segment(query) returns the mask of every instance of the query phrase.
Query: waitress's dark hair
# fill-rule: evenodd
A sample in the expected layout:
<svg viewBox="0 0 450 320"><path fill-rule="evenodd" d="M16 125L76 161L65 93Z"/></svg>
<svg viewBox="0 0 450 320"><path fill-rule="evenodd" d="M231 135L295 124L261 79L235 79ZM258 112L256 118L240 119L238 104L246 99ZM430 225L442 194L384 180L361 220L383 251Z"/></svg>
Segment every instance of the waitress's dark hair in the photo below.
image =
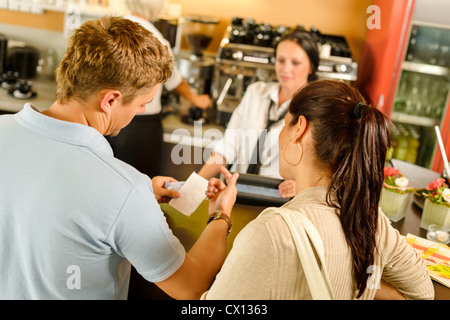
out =
<svg viewBox="0 0 450 320"><path fill-rule="evenodd" d="M327 200L328 204L339 209L340 220L347 242L351 249L353 260L353 270L358 292L357 299L364 293L369 275L368 267L373 265L376 246L376 238L378 214L378 207L384 178L383 173L386 154L391 142L389 127L390 123L383 113L373 107L369 106L358 90L343 82L326 80L309 83L295 94L289 106L289 111L293 117L291 125L295 125L302 114L308 121L311 127L316 160L318 164L329 171L331 180L327 194Z"/></svg>
<svg viewBox="0 0 450 320"><path fill-rule="evenodd" d="M316 43L312 36L306 31L298 29L295 29L283 35L280 39L275 48L275 57L279 43L283 41L288 40L295 42L301 46L308 56L310 62L311 68L311 73L308 77L308 82L317 80L316 72L319 64L319 51Z"/></svg>

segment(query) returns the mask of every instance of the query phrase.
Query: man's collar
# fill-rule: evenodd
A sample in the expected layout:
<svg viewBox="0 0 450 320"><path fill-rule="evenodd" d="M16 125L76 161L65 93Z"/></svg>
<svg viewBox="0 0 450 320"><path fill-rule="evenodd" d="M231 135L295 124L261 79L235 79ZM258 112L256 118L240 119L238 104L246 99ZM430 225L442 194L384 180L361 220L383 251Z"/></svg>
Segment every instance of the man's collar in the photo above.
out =
<svg viewBox="0 0 450 320"><path fill-rule="evenodd" d="M23 110L15 114L16 121L30 130L38 134L44 135L50 138L70 144L88 147L114 156L112 150L107 140L95 129L86 125L61 120L49 117L41 113L30 103L25 103Z"/></svg>

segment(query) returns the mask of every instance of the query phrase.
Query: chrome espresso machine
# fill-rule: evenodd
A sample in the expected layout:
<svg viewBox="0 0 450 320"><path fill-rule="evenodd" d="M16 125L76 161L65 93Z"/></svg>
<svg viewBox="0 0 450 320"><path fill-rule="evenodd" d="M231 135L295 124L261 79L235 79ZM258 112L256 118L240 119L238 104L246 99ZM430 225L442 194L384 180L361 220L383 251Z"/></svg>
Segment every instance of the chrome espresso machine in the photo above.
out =
<svg viewBox="0 0 450 320"><path fill-rule="evenodd" d="M216 123L226 126L234 110L240 102L248 85L257 81L276 81L274 66L275 60L274 49L281 36L291 28L284 26L274 27L266 23L257 24L255 19L234 17L227 29L222 40L217 54L211 93L216 105ZM320 54L320 61L317 73L319 79L334 79L351 82L356 81L358 64L353 60L348 44L343 36L323 35L315 27L309 31L317 43ZM296 27L305 30L301 25Z"/></svg>
<svg viewBox="0 0 450 320"><path fill-rule="evenodd" d="M217 26L220 20L212 17L193 15L183 17L183 24L184 34L191 50L188 56L178 55L178 65L181 75L186 79L192 90L199 94L211 94L210 92L212 85L213 72L215 63L214 58L204 55L203 52L208 46L212 40ZM191 124L195 122L207 123L208 119L206 111L195 106L191 106L187 114L182 116L182 121Z"/></svg>

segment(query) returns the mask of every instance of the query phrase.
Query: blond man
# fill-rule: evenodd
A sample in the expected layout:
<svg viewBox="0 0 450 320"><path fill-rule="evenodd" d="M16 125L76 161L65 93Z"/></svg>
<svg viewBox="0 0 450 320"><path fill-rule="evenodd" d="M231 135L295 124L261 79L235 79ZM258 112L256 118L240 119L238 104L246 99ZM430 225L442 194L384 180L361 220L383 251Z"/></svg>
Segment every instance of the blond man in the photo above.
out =
<svg viewBox="0 0 450 320"><path fill-rule="evenodd" d="M161 157L155 157L155 154L159 154L163 152L163 144L162 105L161 99L163 91L163 86L166 91L173 92L189 101L192 105L204 109L208 108L211 104L211 100L208 94L198 94L190 88L190 84L183 78L175 63L171 77L162 85L158 89L152 101L146 105L146 110L133 119L131 123L116 137L107 137L113 148L116 157L131 165L143 173L151 177L159 175L164 168ZM167 1L165 0L126 0L125 2L131 13L123 17L138 23L148 30L163 44L168 48L169 53L174 57L169 41L165 39L161 33L152 22L156 21L159 17Z"/></svg>
<svg viewBox="0 0 450 320"><path fill-rule="evenodd" d="M153 98L160 85L170 77L174 63L166 48L146 29L127 19L109 17L86 22L74 32L56 75L57 87L56 100L46 111L40 112L28 102L20 113L0 117L0 175L2 179L0 186L0 299L126 299L131 263L147 280L155 283L167 293L176 299L195 299L206 289L224 260L229 215L236 190L226 191L210 200L210 212L221 211L225 219L213 219L192 249L187 253L169 228L158 203L166 196L177 197L177 193L161 188L165 182L175 180L169 177L155 177L153 181L132 167L113 157L112 150L104 136L116 134L132 120ZM230 184L234 185L236 177L228 176ZM217 187L222 190L225 186L217 182Z"/></svg>

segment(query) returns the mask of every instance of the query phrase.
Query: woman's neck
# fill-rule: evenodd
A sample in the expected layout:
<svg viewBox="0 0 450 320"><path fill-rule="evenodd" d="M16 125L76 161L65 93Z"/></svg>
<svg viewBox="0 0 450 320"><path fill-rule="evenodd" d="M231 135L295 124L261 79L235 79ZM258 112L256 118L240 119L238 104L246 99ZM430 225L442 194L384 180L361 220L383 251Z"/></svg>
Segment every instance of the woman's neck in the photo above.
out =
<svg viewBox="0 0 450 320"><path fill-rule="evenodd" d="M296 194L306 189L314 187L322 186L326 186L330 184L331 180L330 176L326 172L319 170L313 166L303 167L302 170L298 170L295 177L295 186Z"/></svg>

